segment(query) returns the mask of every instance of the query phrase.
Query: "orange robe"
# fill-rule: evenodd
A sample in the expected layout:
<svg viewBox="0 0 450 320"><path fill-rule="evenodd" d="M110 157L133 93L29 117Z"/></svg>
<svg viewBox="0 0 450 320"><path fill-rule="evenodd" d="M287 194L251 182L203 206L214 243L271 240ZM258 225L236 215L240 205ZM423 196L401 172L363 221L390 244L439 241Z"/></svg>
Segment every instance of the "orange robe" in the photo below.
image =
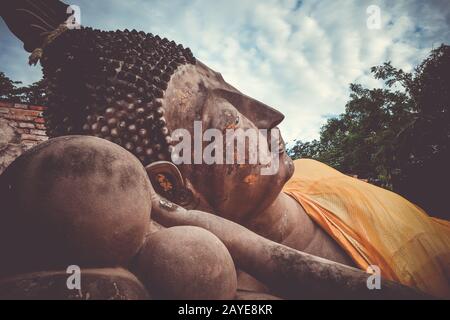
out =
<svg viewBox="0 0 450 320"><path fill-rule="evenodd" d="M343 174L333 168L314 160L303 159L295 161L295 174L285 186L284 191L298 201L310 217L338 242L361 269L366 270L371 264L380 267L382 277L414 287L437 297L450 298L450 222L430 217L420 208L399 195Z"/></svg>

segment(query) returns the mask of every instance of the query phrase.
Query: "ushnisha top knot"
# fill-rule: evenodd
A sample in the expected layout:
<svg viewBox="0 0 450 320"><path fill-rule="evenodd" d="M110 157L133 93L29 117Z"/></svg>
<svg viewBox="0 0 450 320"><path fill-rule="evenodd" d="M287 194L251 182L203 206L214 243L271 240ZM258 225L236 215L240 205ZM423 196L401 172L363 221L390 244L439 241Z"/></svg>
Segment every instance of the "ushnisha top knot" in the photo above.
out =
<svg viewBox="0 0 450 320"><path fill-rule="evenodd" d="M171 140L167 126L161 101L172 75L179 66L185 64L195 64L196 60L189 49L154 34L127 30L111 32L82 28L77 30L66 30L44 48L41 60L47 90L48 108L44 114L49 137L79 134L96 136L117 143L137 156L144 165L160 160L169 160Z"/></svg>

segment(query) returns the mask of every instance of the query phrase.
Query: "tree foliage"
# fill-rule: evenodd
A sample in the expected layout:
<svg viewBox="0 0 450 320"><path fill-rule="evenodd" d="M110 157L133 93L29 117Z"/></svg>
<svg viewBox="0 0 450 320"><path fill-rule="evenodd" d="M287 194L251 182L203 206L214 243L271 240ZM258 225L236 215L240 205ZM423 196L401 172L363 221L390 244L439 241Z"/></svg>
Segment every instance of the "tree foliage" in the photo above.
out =
<svg viewBox="0 0 450 320"><path fill-rule="evenodd" d="M450 218L450 213L445 201L449 194L450 188L446 185L450 178L450 171L448 167L450 163L450 46L442 45L436 49L411 73L395 68L389 61L370 70L376 79L383 80L386 85L382 88L368 89L358 84L350 84L350 98L345 108L345 112L339 116L331 119L322 127L319 140L308 142L297 141L289 151L293 158L307 157L319 160L345 173L351 173L399 193L421 206L432 215Z"/></svg>
<svg viewBox="0 0 450 320"><path fill-rule="evenodd" d="M15 81L14 81L9 78L2 72L0 72L0 99L14 102L18 102L20 100L17 95L17 85L22 83L21 82Z"/></svg>
<svg viewBox="0 0 450 320"><path fill-rule="evenodd" d="M43 105L45 101L45 95L44 84L43 79L28 86L20 86L22 83L19 81L14 81L8 77L2 72L0 72L0 100L3 100L11 102L22 103L37 105Z"/></svg>

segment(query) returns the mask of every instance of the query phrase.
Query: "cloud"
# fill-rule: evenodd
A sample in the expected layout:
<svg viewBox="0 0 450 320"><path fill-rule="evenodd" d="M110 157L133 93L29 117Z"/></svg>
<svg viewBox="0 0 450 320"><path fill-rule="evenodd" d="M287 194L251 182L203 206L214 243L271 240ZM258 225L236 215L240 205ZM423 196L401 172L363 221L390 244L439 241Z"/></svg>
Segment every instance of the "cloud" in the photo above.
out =
<svg viewBox="0 0 450 320"><path fill-rule="evenodd" d="M29 55L23 48L22 43L15 38L9 31L1 19L0 20L0 71L5 73L8 76L14 80L21 81L26 84L28 84L40 80L42 77L41 67L31 67L27 64Z"/></svg>
<svg viewBox="0 0 450 320"><path fill-rule="evenodd" d="M282 111L287 116L281 128L286 140L291 141L295 139L309 140L318 137L319 130L329 115L336 115L343 112L348 98L349 83L358 82L370 87L381 85L368 73L371 67L390 60L397 66L409 71L424 59L429 51L443 42L450 43L450 9L446 0L423 1L318 1L270 0L262 1L236 0L220 1L196 0L187 2L182 0L130 1L102 1L72 0L82 8L82 24L104 29L138 29L164 36L190 47L198 59L221 73L227 81L243 92ZM19 45L12 46L13 40L7 38L8 52L0 52L0 68L7 71L10 76L23 81L37 76L36 70L30 75L24 60L24 54L19 54ZM368 30L366 22L368 17L366 11L368 5L377 5L381 10L381 30ZM1 28L2 51L5 30Z"/></svg>

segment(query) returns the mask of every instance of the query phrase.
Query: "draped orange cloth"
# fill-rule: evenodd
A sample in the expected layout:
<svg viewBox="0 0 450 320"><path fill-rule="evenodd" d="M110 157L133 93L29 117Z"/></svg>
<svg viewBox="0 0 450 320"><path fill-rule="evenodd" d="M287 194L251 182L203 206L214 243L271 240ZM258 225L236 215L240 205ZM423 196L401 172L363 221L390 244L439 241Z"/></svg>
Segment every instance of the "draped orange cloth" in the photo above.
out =
<svg viewBox="0 0 450 320"><path fill-rule="evenodd" d="M295 161L295 174L285 186L284 191L299 202L310 217L328 233L352 258L361 269L366 270L371 264L380 267L382 277L414 287L437 297L450 298L450 222L430 217L420 208L399 195L343 174L333 168L314 160L303 159Z"/></svg>

